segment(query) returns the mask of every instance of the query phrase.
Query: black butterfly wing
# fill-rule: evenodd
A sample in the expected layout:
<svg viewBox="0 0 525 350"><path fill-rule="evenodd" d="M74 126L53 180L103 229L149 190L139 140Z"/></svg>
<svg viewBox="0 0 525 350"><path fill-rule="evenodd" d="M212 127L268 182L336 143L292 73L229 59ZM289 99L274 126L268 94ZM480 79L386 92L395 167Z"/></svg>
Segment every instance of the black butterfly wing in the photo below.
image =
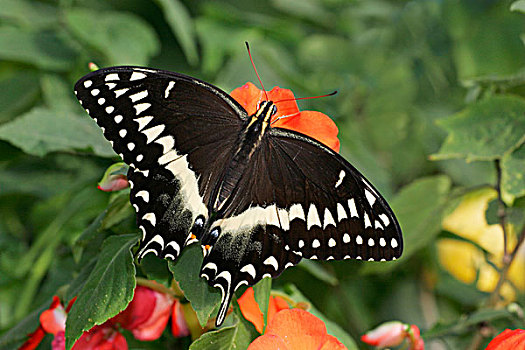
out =
<svg viewBox="0 0 525 350"><path fill-rule="evenodd" d="M208 218L207 202L211 190L219 179L225 163L229 161L238 134L247 116L243 108L225 93L209 84L187 76L170 72L137 67L113 67L93 72L79 80L75 86L75 93L81 104L101 128L115 150L130 167L128 175L131 188L131 202L137 213L137 223L143 234L142 248L139 257L151 252L161 256L176 259L183 247L197 240L191 237L192 231L199 228L195 226Z"/></svg>
<svg viewBox="0 0 525 350"><path fill-rule="evenodd" d="M353 259L384 261L398 258L402 251L402 240L400 227L391 209L381 195L357 170L339 155L320 143L299 133L274 127L265 138L261 146L252 158L250 166L230 199L224 218L213 223L212 227L220 227L221 235L209 254L205 257L201 273L212 285L220 288L223 293L222 305L217 320L218 325L222 321L233 292L242 285L253 285L266 276L275 277L287 268L296 264L303 258L328 260Z"/></svg>

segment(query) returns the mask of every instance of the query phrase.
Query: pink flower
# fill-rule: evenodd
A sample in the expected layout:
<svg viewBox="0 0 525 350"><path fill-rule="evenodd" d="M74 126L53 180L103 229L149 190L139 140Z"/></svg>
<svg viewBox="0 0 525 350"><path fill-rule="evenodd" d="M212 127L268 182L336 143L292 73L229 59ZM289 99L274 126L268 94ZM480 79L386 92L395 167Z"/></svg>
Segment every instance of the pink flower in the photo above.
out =
<svg viewBox="0 0 525 350"><path fill-rule="evenodd" d="M410 344L409 350L424 350L424 341L420 336L420 332L418 326L404 324L398 321L390 321L392 322L387 322L361 336L361 340L366 343L377 347L382 348L400 345L406 338Z"/></svg>

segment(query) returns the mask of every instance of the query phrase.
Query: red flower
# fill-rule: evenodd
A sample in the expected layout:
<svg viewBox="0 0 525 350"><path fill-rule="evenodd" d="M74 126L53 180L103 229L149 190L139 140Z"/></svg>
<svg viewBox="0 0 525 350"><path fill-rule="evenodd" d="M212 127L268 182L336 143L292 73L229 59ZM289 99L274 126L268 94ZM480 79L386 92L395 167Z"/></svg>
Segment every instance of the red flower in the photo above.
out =
<svg viewBox="0 0 525 350"><path fill-rule="evenodd" d="M173 323L177 324L179 330L173 334L179 337L185 336L189 334L184 318L174 310L181 306L179 302L168 295L143 286L137 286L133 299L125 310L101 325L95 326L89 331L83 334L73 347L73 350L128 350L127 343L123 335L118 330L118 326L130 330L136 339L147 341L158 339L163 332L171 315L173 314ZM31 350L36 348L46 333L54 334L54 339L52 343L53 350L65 350L65 325L68 311L74 302L74 298L65 310L55 295L51 307L40 315L40 326L36 331L29 335L29 339L24 343L20 349L25 350Z"/></svg>
<svg viewBox="0 0 525 350"><path fill-rule="evenodd" d="M258 303L255 301L253 288L249 287L245 292L238 300L239 306L244 318L251 322L259 333L263 333L264 323L264 317L262 312L259 307ZM268 306L267 321L268 325L276 313L284 309L289 309L288 303L282 298L278 296L270 296L269 304Z"/></svg>
<svg viewBox="0 0 525 350"><path fill-rule="evenodd" d="M337 137L338 129L334 122L327 115L314 111L301 111L300 112L291 90L274 87L272 90L267 92L268 99L277 103L277 114L272 117L272 127L278 127L293 130L304 134L313 138L331 148L335 151L339 152L340 143ZM231 96L240 104L245 108L250 116L256 112L258 104L266 99L263 91L250 82L232 91ZM283 115L288 117L279 119ZM288 100L283 102L277 102L282 100Z"/></svg>
<svg viewBox="0 0 525 350"><path fill-rule="evenodd" d="M513 330L507 329L491 340L486 349L487 350L525 350L525 329L517 329Z"/></svg>
<svg viewBox="0 0 525 350"><path fill-rule="evenodd" d="M278 312L268 324L265 334L259 337L248 346L248 350L314 350L342 350L347 348L333 336L327 334L326 326L320 319L306 311L301 309L286 309Z"/></svg>
<svg viewBox="0 0 525 350"><path fill-rule="evenodd" d="M415 325L410 325L404 324L398 321L394 321L390 322L387 322L361 336L361 340L366 343L377 347L382 348L400 345L406 338L410 344L409 350L424 350L424 342L420 335L419 328Z"/></svg>

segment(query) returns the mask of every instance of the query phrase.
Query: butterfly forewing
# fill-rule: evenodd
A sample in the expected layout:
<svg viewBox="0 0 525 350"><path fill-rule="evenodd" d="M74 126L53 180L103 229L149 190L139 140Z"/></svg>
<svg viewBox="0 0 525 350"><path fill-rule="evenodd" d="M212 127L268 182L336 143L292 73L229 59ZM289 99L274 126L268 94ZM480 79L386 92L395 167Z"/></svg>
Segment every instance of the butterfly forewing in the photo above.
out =
<svg viewBox="0 0 525 350"><path fill-rule="evenodd" d="M150 252L165 257L175 259L185 245L196 241L189 239L193 225L197 217L208 218L208 212L205 203L212 188L217 185L224 164L231 156L233 146L246 115L243 109L223 92L204 82L182 75L169 72L133 67L114 67L93 72L77 82L75 92L81 104L101 128L115 150L130 167L128 175L131 187L131 202L137 213L137 223L143 235L143 240L139 258Z"/></svg>

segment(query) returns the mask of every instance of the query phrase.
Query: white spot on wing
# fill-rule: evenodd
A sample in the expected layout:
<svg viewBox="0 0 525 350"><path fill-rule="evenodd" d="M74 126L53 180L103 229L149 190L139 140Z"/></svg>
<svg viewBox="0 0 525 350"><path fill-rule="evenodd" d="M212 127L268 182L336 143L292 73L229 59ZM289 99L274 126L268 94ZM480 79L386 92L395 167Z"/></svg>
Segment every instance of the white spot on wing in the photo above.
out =
<svg viewBox="0 0 525 350"><path fill-rule="evenodd" d="M345 176L345 171L343 170L342 169L339 175L339 178L335 185L335 188L339 187L342 183L343 180Z"/></svg>
<svg viewBox="0 0 525 350"><path fill-rule="evenodd" d="M392 238L391 242L391 246L392 248L396 248L398 247L398 243L396 239L394 238Z"/></svg>
<svg viewBox="0 0 525 350"><path fill-rule="evenodd" d="M277 272L278 268L278 263L274 256L270 256L262 263L266 265L271 265Z"/></svg>
<svg viewBox="0 0 525 350"><path fill-rule="evenodd" d="M100 90L98 89L94 89L91 91L91 95L93 96L97 96L100 92Z"/></svg>
<svg viewBox="0 0 525 350"><path fill-rule="evenodd" d="M318 239L314 239L312 242L312 248L314 248L315 249L320 247L320 241Z"/></svg>
<svg viewBox="0 0 525 350"><path fill-rule="evenodd" d="M333 247L335 247L337 243L336 242L333 238L330 238L328 242L328 246L332 248Z"/></svg>
<svg viewBox="0 0 525 350"><path fill-rule="evenodd" d="M141 218L144 220L148 220L151 224L154 228L156 224L156 217L154 213L147 213Z"/></svg>
<svg viewBox="0 0 525 350"><path fill-rule="evenodd" d="M130 89L128 88L122 88L124 89L119 89L114 91L116 98L118 98L128 91Z"/></svg>
<svg viewBox="0 0 525 350"><path fill-rule="evenodd" d="M170 81L168 84L167 88L165 90L165 98L168 98L169 96L169 94L171 90L175 85L175 81Z"/></svg>
<svg viewBox="0 0 525 350"><path fill-rule="evenodd" d="M343 241L346 245L347 244L351 241L351 238L349 234L348 233L344 233L343 237Z"/></svg>
<svg viewBox="0 0 525 350"><path fill-rule="evenodd" d="M115 87L116 87L117 84L113 83L106 83L106 85L110 91L112 89Z"/></svg>
<svg viewBox="0 0 525 350"><path fill-rule="evenodd" d="M130 95L129 97L133 103L142 99L148 96L148 92L147 90L143 90L143 91Z"/></svg>
<svg viewBox="0 0 525 350"><path fill-rule="evenodd" d="M345 210L342 204L338 203L337 204L337 210L338 220L339 222L347 218L347 215Z"/></svg>
<svg viewBox="0 0 525 350"><path fill-rule="evenodd" d="M140 131L146 126L147 126L152 119L153 121L153 117L151 116L146 116L142 117L134 119L139 125L138 131Z"/></svg>
<svg viewBox="0 0 525 350"><path fill-rule="evenodd" d="M379 243L381 247L385 247L386 245L386 241L382 236L379 241Z"/></svg>
<svg viewBox="0 0 525 350"><path fill-rule="evenodd" d="M127 130L125 129L121 129L119 132L120 137L124 138L127 134Z"/></svg>
<svg viewBox="0 0 525 350"><path fill-rule="evenodd" d="M138 80L146 78L147 76L146 74L138 72L133 72L130 78L130 81Z"/></svg>
<svg viewBox="0 0 525 350"><path fill-rule="evenodd" d="M153 141L164 131L165 127L164 125L158 125L156 126L142 131L142 133L146 135L147 139L147 142L145 143L150 143Z"/></svg>
<svg viewBox="0 0 525 350"><path fill-rule="evenodd" d="M248 264L246 265L240 269L240 272L245 272L249 274L254 280L256 276L256 271L253 265L252 264Z"/></svg>
<svg viewBox="0 0 525 350"><path fill-rule="evenodd" d="M359 235L357 235L356 239L356 243L359 245L363 244L363 240L361 236Z"/></svg>
<svg viewBox="0 0 525 350"><path fill-rule="evenodd" d="M388 226L390 222L390 221L387 215L383 214L380 214L379 217L383 222L385 226Z"/></svg>
<svg viewBox="0 0 525 350"><path fill-rule="evenodd" d="M142 190L136 193L135 197L142 197L144 201L144 202L148 203L149 201L149 192L144 190Z"/></svg>
<svg viewBox="0 0 525 350"><path fill-rule="evenodd" d="M171 162L175 160L181 156L176 152L177 151L172 149L172 150L166 153L158 159L158 163L161 165L163 165Z"/></svg>
<svg viewBox="0 0 525 350"><path fill-rule="evenodd" d="M136 115L138 115L149 108L152 105L149 103L142 103L132 106L134 107L136 111Z"/></svg>
<svg viewBox="0 0 525 350"><path fill-rule="evenodd" d="M105 78L105 81L109 81L118 80L120 79L117 73L110 73L112 74L108 74Z"/></svg>
<svg viewBox="0 0 525 350"><path fill-rule="evenodd" d="M105 111L109 114L111 114L114 110L115 108L113 106L109 106L105 108Z"/></svg>
<svg viewBox="0 0 525 350"><path fill-rule="evenodd" d="M155 143L158 143L162 145L163 147L163 154L165 154L174 148L175 144L175 141L173 137L171 136L163 136L155 141Z"/></svg>
<svg viewBox="0 0 525 350"><path fill-rule="evenodd" d="M115 124L116 123L118 124L119 123L123 120L123 116L122 115L118 115L114 117Z"/></svg>
<svg viewBox="0 0 525 350"><path fill-rule="evenodd" d="M312 226L317 226L321 227L321 223L320 220L315 204L311 203L309 208L307 220L307 227L308 231Z"/></svg>
<svg viewBox="0 0 525 350"><path fill-rule="evenodd" d="M290 207L289 214L289 220L291 221L296 218L300 219L304 221L305 219L305 214L301 204L294 204Z"/></svg>
<svg viewBox="0 0 525 350"><path fill-rule="evenodd" d="M351 218L352 217L359 217L358 214L357 209L356 207L354 198L352 198L348 200L348 204L350 211Z"/></svg>
<svg viewBox="0 0 525 350"><path fill-rule="evenodd" d="M370 227L372 227L369 217L365 211L364 216L364 220L365 228Z"/></svg>
<svg viewBox="0 0 525 350"><path fill-rule="evenodd" d="M328 208L325 208L324 217L323 229L325 229L328 225L332 224L335 228L336 226L336 224L333 218L331 213Z"/></svg>
<svg viewBox="0 0 525 350"><path fill-rule="evenodd" d="M375 242L373 238L369 238L368 243L369 246L371 247L375 245Z"/></svg>
<svg viewBox="0 0 525 350"><path fill-rule="evenodd" d="M88 80L84 81L84 86L85 88L89 88L92 84L92 81L91 80Z"/></svg>
<svg viewBox="0 0 525 350"><path fill-rule="evenodd" d="M366 198L372 207L376 200L376 198L368 189L364 189Z"/></svg>

